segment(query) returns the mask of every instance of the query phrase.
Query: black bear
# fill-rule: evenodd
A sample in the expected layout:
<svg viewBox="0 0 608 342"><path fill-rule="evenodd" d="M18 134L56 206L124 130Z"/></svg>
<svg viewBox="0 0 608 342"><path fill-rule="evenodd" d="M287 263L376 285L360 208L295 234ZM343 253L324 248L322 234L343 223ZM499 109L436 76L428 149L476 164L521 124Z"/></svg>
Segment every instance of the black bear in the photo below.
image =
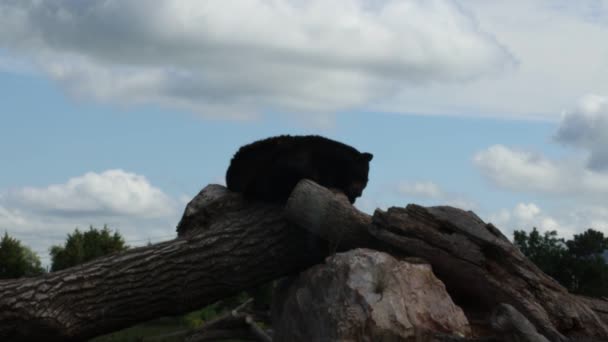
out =
<svg viewBox="0 0 608 342"><path fill-rule="evenodd" d="M368 181L369 163L374 156L369 153L361 153L354 148L342 143L316 135L302 136L281 135L257 141L241 147L233 157L226 174L226 185L232 191L242 193L248 199L282 203L286 202L293 189L300 180L306 178L328 188L336 188L341 190L353 204L356 198L360 196Z"/></svg>

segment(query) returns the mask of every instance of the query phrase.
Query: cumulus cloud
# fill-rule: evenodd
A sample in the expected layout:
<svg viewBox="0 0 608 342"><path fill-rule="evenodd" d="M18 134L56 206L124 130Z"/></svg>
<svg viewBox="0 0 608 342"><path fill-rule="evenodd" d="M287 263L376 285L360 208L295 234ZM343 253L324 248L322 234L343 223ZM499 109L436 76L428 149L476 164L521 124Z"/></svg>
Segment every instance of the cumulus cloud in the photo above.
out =
<svg viewBox="0 0 608 342"><path fill-rule="evenodd" d="M371 2L352 0L299 2L286 0L267 1L263 0L209 2L192 0L160 0L152 6L144 0L115 0L96 2L60 0L48 1L4 1L0 6L0 21L4 24L0 36L0 47L30 59L49 75L74 93L105 101L124 103L154 103L194 110L206 115L247 113L272 109L331 111L368 104L407 85L434 82L461 82L497 74L515 62L510 53L489 34L481 29L472 15L452 0L420 0Z"/></svg>
<svg viewBox="0 0 608 342"><path fill-rule="evenodd" d="M608 236L608 207L601 205L580 205L580 206L568 211L563 211L568 213L567 216L570 221L575 222L579 228L579 231L583 229L592 228L602 231Z"/></svg>
<svg viewBox="0 0 608 342"><path fill-rule="evenodd" d="M551 194L561 194L603 196L608 195L608 174L586 169L583 160L575 159L552 160L537 153L513 149L502 145L494 145L476 154L473 158L473 162L483 175L493 183L505 189L518 191Z"/></svg>
<svg viewBox="0 0 608 342"><path fill-rule="evenodd" d="M519 150L515 150L502 145L495 145L477 153L473 158L474 165L481 171L484 176L500 186L511 189L522 190L534 190L550 192L559 190L557 186L560 182L560 170L554 161L546 159L539 154L531 152Z"/></svg>
<svg viewBox="0 0 608 342"><path fill-rule="evenodd" d="M588 168L597 171L608 171L608 97L596 95L587 95L581 101L579 105L576 109L565 114L556 133L555 138L558 142L586 150L589 154Z"/></svg>
<svg viewBox="0 0 608 342"><path fill-rule="evenodd" d="M514 216L521 220L529 221L540 214L540 210L538 206L533 203L526 204L524 203L519 203L515 208L513 211L514 212Z"/></svg>
<svg viewBox="0 0 608 342"><path fill-rule="evenodd" d="M61 184L50 185L46 187L30 187L0 192L0 233L6 232L19 239L38 253L45 265L50 263L48 248L52 245L64 242L68 233L72 232L75 228L86 229L91 225L99 228L107 224L110 228L118 230L130 246L134 246L171 239L175 236L175 227L179 219L181 207L185 204L173 199L161 190L155 187L143 176L121 170L108 170L100 173L90 172L78 177L74 177Z"/></svg>
<svg viewBox="0 0 608 342"><path fill-rule="evenodd" d="M561 113L578 100L581 95L592 91L602 94L608 94L608 46L605 42L608 25L608 12L599 5L602 1L511 0L507 1L468 0L463 2L479 22L480 27L492 33L519 61L516 69L498 78L487 78L464 84L435 83L417 87L403 88L397 96L381 104L384 110L395 112L460 115L558 121Z"/></svg>
<svg viewBox="0 0 608 342"><path fill-rule="evenodd" d="M419 181L415 182L407 181L401 181L396 186L396 190L399 195L408 197L415 201L429 205L448 205L468 210L473 209L477 207L476 203L467 199L460 195L450 193L445 191L437 184L431 181Z"/></svg>
<svg viewBox="0 0 608 342"><path fill-rule="evenodd" d="M608 146L607 97L588 95L583 98L575 109L566 113L553 137L554 141L585 150L586 154L574 154L559 158L550 158L540 153L498 145L492 146L475 154L472 159L473 163L485 178L498 187L517 193L519 197L527 195L541 195L551 205L544 211L536 203L520 203L511 209L503 209L488 215L491 221L503 226L512 232L513 229L530 229L534 226L542 230L557 230L563 237L568 237L575 233L579 233L588 228L598 229L608 233L608 209L605 204L605 199L608 194L608 171L602 167L606 161L602 151Z"/></svg>
<svg viewBox="0 0 608 342"><path fill-rule="evenodd" d="M44 188L28 187L10 192L7 197L9 201L13 201L30 210L54 215L77 216L136 216L144 218L161 217L171 215L176 211L175 202L166 195L159 189L152 186L144 176L119 170L110 170L100 173L89 172L82 176L73 178L62 184L51 185Z"/></svg>
<svg viewBox="0 0 608 342"><path fill-rule="evenodd" d="M570 237L577 231L571 226L572 222L559 222L550 215L545 213L534 203L518 203L513 209L502 209L489 215L486 220L492 223L496 226L508 237L512 239L513 233L516 230L531 231L534 226L541 232L557 230L559 236L564 237Z"/></svg>
<svg viewBox="0 0 608 342"><path fill-rule="evenodd" d="M540 232L551 231L556 231L560 237L567 238L572 238L573 234L578 234L589 228L601 231L605 234L608 234L608 209L601 206L587 205L569 206L566 208L557 208L557 210L543 210L535 203L517 203L513 208L507 209L502 209L489 214L484 218L487 222L491 222L499 228L507 237L512 238L514 230L521 230L530 231L535 226Z"/></svg>
<svg viewBox="0 0 608 342"><path fill-rule="evenodd" d="M6 208L0 205L0 229L4 227L8 227L23 226L27 222L25 218L18 210Z"/></svg>

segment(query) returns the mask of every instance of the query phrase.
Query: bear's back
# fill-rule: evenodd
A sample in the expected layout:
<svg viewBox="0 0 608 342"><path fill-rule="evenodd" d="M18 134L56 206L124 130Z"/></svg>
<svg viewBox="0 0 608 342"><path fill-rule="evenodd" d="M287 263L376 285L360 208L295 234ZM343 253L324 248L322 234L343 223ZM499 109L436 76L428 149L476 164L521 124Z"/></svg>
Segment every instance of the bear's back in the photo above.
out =
<svg viewBox="0 0 608 342"><path fill-rule="evenodd" d="M360 177L362 182L367 183L368 160L361 160L362 154L354 148L345 144L323 137L315 135L299 136L282 135L264 139L241 147L235 154L226 173L226 184L229 190L244 193L247 197L273 201L284 201L300 179L307 178L327 187L348 188L343 184L337 184L342 180L348 179L347 171L358 163L365 163L364 175Z"/></svg>

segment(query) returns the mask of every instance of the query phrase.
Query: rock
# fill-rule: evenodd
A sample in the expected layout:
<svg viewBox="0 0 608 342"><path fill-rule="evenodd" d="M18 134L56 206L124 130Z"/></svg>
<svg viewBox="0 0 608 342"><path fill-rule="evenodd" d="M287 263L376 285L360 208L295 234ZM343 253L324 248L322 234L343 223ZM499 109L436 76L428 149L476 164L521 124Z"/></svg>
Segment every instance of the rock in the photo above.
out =
<svg viewBox="0 0 608 342"><path fill-rule="evenodd" d="M444 284L434 276L430 264L399 260L385 253L367 249L356 249L328 257L324 263L308 270L275 292L273 308L273 326L275 330L274 341L407 341L440 333L464 336L470 332L469 324L462 310L454 304L446 291Z"/></svg>

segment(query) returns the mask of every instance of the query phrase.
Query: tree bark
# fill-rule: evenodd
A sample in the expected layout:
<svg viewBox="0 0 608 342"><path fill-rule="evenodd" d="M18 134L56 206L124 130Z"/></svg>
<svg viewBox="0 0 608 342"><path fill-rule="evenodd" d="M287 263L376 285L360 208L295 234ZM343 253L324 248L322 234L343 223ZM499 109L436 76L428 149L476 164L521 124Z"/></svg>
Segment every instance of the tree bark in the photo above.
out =
<svg viewBox="0 0 608 342"><path fill-rule="evenodd" d="M209 185L188 206L178 227L180 237L174 240L132 250L103 258L72 268L39 277L0 281L0 341L67 340L81 341L164 315L181 314L207 305L243 290L301 270L318 263L324 256L308 248L314 244L309 233L293 227L284 220L281 206L245 203L241 197L218 185Z"/></svg>
<svg viewBox="0 0 608 342"><path fill-rule="evenodd" d="M364 247L374 248L373 243L378 241L367 231L372 222L370 216L359 211L351 205L347 197L342 194L333 192L309 180L302 180L302 186L297 186L297 191L293 191L285 207L285 215L287 220L294 223L326 241L330 241L332 251L344 251L363 246L361 244L366 241L370 244Z"/></svg>
<svg viewBox="0 0 608 342"><path fill-rule="evenodd" d="M608 324L608 298L605 297L601 299L599 298L594 298L581 295L577 295L577 298L591 308L605 324Z"/></svg>
<svg viewBox="0 0 608 342"><path fill-rule="evenodd" d="M391 208L387 211L377 210L369 220L363 213L357 212L347 203L333 199L334 195L326 189L308 180L303 180L296 187L286 207L286 216L299 226L319 234L330 241L338 242L349 238L348 246L370 247L398 255L420 257L430 262L436 275L443 281L452 297L469 315L481 313L486 317L500 303L510 304L522 313L551 341L568 341L568 337L582 336L608 340L608 322L602 320L584 301L573 295L534 265L493 225L485 223L473 213L450 207L423 207L409 204L406 208ZM352 233L351 237L344 237L345 232ZM306 193L305 198L296 195Z"/></svg>
<svg viewBox="0 0 608 342"><path fill-rule="evenodd" d="M491 317L492 326L494 330L500 332L505 341L522 342L550 342L545 337L539 334L534 326L518 311L510 305L506 304L499 304L494 310Z"/></svg>

